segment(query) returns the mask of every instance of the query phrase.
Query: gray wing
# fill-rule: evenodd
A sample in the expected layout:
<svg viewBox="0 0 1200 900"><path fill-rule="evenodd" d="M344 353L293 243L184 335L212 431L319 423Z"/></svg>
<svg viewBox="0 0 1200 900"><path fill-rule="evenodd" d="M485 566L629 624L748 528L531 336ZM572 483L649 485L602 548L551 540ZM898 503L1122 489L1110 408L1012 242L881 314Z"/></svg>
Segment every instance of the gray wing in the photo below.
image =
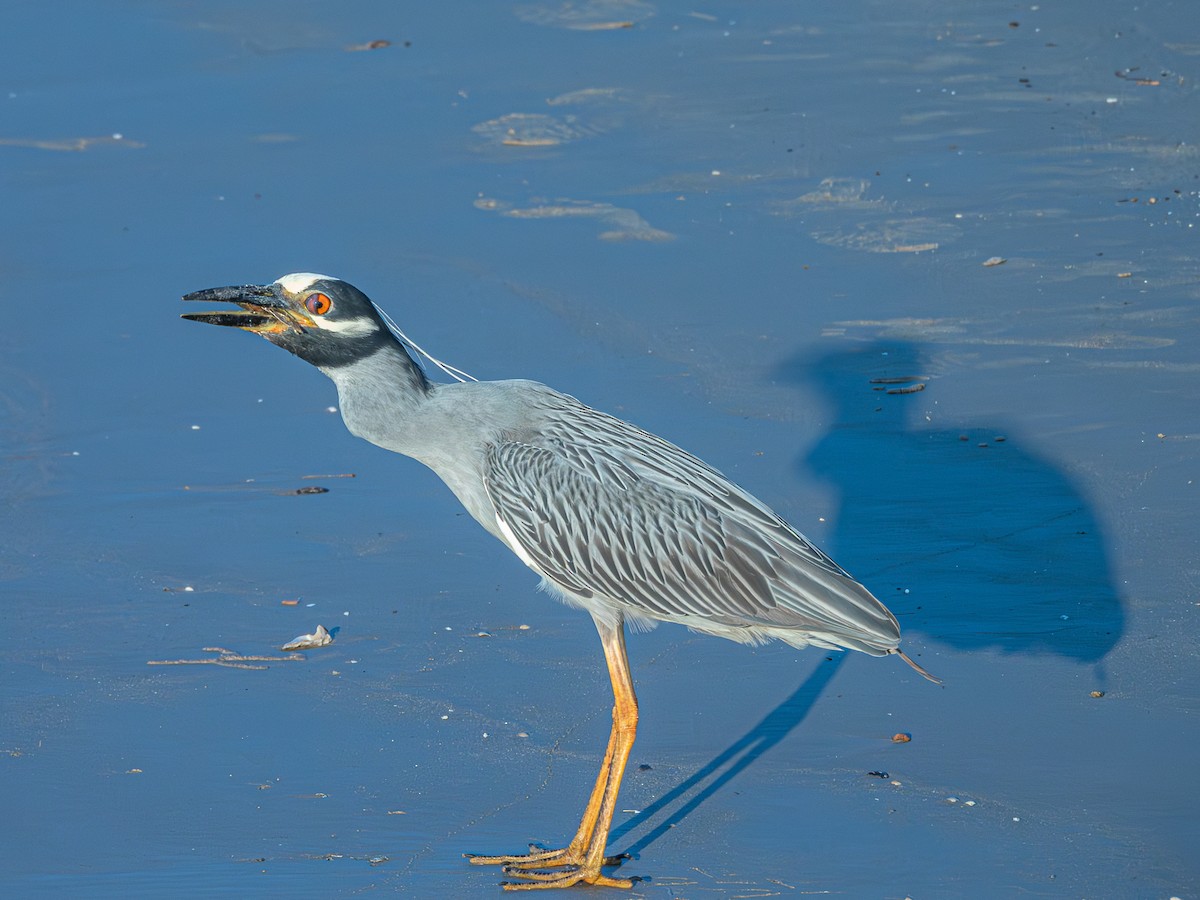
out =
<svg viewBox="0 0 1200 900"><path fill-rule="evenodd" d="M629 424L582 406L558 409L535 439L504 441L490 446L485 458L485 483L497 514L538 569L559 586L584 599L597 596L618 602L635 615L676 622L744 641L776 637L801 645L808 643L848 647L879 655L897 647L900 634L894 618L869 592L762 503L699 460L671 444Z"/></svg>

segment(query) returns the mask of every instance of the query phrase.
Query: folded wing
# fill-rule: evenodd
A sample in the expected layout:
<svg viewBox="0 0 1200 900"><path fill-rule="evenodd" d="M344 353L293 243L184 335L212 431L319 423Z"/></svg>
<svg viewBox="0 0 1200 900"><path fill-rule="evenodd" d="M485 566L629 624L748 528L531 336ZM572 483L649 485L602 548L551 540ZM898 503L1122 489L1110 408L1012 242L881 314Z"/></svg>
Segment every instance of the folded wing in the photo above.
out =
<svg viewBox="0 0 1200 900"><path fill-rule="evenodd" d="M602 597L636 617L683 623L692 628L751 643L775 637L791 644L846 647L882 656L899 646L899 629L893 615L860 584L757 499L690 454L638 428L580 405L567 416L556 409L555 426L528 441L508 440L489 447L485 462L485 481L498 518L538 570L555 585L582 599Z"/></svg>

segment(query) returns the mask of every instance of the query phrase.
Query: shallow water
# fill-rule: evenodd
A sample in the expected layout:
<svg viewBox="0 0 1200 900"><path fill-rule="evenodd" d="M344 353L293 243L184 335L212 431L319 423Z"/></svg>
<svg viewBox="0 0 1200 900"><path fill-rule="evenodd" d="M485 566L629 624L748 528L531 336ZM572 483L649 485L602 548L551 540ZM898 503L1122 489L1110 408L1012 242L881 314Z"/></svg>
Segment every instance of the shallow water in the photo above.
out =
<svg viewBox="0 0 1200 900"><path fill-rule="evenodd" d="M1188 766L1200 734L1197 374L1200 129L1190 4L841 3L832 8L776 2L695 7L597 1L505 4L71 4L52 22L31 5L12 10L1 136L0 263L10 309L0 343L3 508L0 787L6 799L0 889L6 896L496 896L500 873L467 866L459 855L562 841L574 827L604 745L611 697L588 619L536 592L528 571L474 524L428 471L349 437L322 375L251 338L179 322L180 293L302 270L331 272L358 283L429 350L482 378L534 377L678 441L758 493L872 588L900 617L908 651L947 682L935 689L894 660L738 646L667 626L629 641L643 717L610 849L633 851L634 896L1196 896L1200 831ZM214 666L215 648L262 657L322 623L337 640L297 661Z"/></svg>

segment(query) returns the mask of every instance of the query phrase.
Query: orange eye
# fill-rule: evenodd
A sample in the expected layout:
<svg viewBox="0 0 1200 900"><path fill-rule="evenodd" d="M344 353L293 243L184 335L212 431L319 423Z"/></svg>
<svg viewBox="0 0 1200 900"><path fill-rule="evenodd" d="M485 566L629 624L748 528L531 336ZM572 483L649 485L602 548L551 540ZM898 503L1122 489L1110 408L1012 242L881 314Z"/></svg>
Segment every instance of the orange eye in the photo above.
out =
<svg viewBox="0 0 1200 900"><path fill-rule="evenodd" d="M329 312L332 306L332 301L325 293L314 293L307 296L304 302L306 309L311 313L322 316Z"/></svg>

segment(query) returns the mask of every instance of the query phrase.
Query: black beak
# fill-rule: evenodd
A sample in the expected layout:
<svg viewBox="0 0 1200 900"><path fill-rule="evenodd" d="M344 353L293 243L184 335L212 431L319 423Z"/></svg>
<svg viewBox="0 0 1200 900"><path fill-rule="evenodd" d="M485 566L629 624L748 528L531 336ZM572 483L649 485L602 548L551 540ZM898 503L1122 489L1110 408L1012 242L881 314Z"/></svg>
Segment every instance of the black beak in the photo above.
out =
<svg viewBox="0 0 1200 900"><path fill-rule="evenodd" d="M278 332L287 329L298 331L310 323L284 297L278 285L273 284L264 286L250 285L211 288L187 294L181 298L185 301L216 302L228 302L241 306L242 310L234 310L181 314L184 319L217 325L236 327L255 332Z"/></svg>

